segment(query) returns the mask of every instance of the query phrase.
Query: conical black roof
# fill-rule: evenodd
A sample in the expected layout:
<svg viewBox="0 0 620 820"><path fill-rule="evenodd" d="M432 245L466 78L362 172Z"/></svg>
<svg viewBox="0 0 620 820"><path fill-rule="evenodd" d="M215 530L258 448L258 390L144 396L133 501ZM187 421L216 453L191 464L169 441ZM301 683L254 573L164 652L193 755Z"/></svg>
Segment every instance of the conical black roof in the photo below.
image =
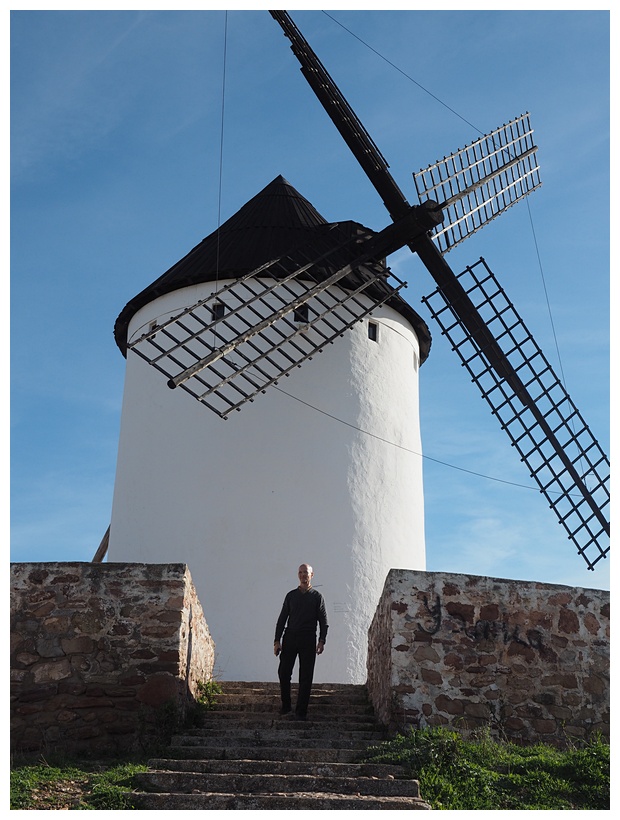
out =
<svg viewBox="0 0 620 820"><path fill-rule="evenodd" d="M355 222L328 223L314 207L283 176L278 176L238 211L154 282L128 302L115 323L114 334L119 349L126 355L127 331L132 317L142 307L162 295L187 286L210 281L237 278L276 258L302 248L309 259L339 248L348 240L359 234L372 235L370 230ZM427 357L430 346L430 334L424 321L396 292L387 302L410 321L419 336L422 362ZM351 260L350 252L344 250L331 255L328 264L315 266L325 278Z"/></svg>

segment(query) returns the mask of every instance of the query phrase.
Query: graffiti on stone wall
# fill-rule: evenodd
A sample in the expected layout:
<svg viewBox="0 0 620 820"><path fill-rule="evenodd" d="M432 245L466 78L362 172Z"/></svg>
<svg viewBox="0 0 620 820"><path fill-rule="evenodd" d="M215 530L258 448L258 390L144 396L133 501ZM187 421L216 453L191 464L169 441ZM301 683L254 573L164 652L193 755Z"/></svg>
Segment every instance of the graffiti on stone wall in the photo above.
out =
<svg viewBox="0 0 620 820"><path fill-rule="evenodd" d="M520 624L512 626L503 620L492 621L478 620L472 628L464 627L464 633L474 641L488 640L497 642L501 641L506 645L513 642L538 650L544 649L543 635L539 629L528 629L522 636Z"/></svg>
<svg viewBox="0 0 620 820"><path fill-rule="evenodd" d="M490 641L507 645L513 642L525 647L540 651L545 649L543 633L538 629L531 628L522 633L522 628L519 624L511 625L505 620L500 618L492 620L486 619L478 619L471 625L466 615L473 614L473 607L464 607L456 606L446 608L447 614L459 624L463 633L473 641ZM427 595L423 595L423 605L427 614L426 625L417 624L419 630L423 633L429 635L436 635L442 626L442 604L440 596L437 594L432 604ZM465 614L464 609L472 611Z"/></svg>
<svg viewBox="0 0 620 820"><path fill-rule="evenodd" d="M418 628L423 632L430 635L436 634L440 629L442 620L441 609L441 600L439 595L436 596L435 603L431 606L429 602L428 596L425 595L423 599L425 609L427 610L429 617L432 622L432 627L426 630L422 625L418 623Z"/></svg>

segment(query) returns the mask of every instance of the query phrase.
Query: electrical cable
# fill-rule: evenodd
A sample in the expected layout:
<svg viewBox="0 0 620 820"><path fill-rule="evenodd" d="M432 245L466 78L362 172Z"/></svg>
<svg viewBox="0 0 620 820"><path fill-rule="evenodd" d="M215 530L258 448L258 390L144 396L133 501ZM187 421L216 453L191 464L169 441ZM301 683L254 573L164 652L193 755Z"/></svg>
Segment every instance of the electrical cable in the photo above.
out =
<svg viewBox="0 0 620 820"><path fill-rule="evenodd" d="M482 135L483 131L399 67L326 11L322 11L327 17L342 28L350 35L397 71L453 114ZM566 379L552 312L544 270L540 253L533 219L529 201L526 200L529 221L543 289L552 334L560 371L562 384L566 390Z"/></svg>
<svg viewBox="0 0 620 820"><path fill-rule="evenodd" d="M220 139L219 162L218 195L217 221L216 242L216 293L219 279L220 237L223 172L224 127L224 122L226 83L227 43L228 11L224 11L224 32L223 55L222 82L220 120Z"/></svg>
<svg viewBox="0 0 620 820"><path fill-rule="evenodd" d="M492 481L518 487L525 489L538 491L536 487L493 477L446 462L440 460L415 451L363 429L334 415L327 412L286 391L279 387L274 385L274 389L294 400L327 417L359 432L389 445L427 460L432 461L441 465Z"/></svg>
<svg viewBox="0 0 620 820"><path fill-rule="evenodd" d="M340 26L352 36L396 70L456 116L482 135L482 131L442 100L417 81L379 52L357 35L333 17L328 12L323 11L324 14Z"/></svg>
<svg viewBox="0 0 620 820"><path fill-rule="evenodd" d="M539 491L536 487L494 477L452 464L415 451L381 437L333 415L299 398L277 386L273 387L279 392L317 412L337 422L354 429L363 434L432 462L491 481L530 490ZM223 69L221 111L220 152L219 169L218 212L216 278L219 274L219 233L221 218L222 183L223 171L224 118L226 73L227 27L227 12L225 12ZM326 16L341 27L362 44L460 119L482 135L481 130L435 95L328 13L323 11ZM530 208L528 202L528 213L547 304L563 381L564 376L544 275Z"/></svg>
<svg viewBox="0 0 620 820"><path fill-rule="evenodd" d="M325 15L363 45L388 64L444 107L483 136L483 131L416 80L382 54L326 11L322 11ZM552 312L541 258L529 202L526 200L531 229L541 277L550 323L563 384L566 389L564 372Z"/></svg>

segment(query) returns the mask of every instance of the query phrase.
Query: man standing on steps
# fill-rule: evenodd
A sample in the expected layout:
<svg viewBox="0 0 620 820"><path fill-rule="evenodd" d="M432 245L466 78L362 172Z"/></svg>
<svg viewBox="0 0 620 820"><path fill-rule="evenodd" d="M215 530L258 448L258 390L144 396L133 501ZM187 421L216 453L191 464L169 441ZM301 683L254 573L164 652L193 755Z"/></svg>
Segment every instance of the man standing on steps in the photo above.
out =
<svg viewBox="0 0 620 820"><path fill-rule="evenodd" d="M287 593L276 626L274 646L275 657L281 655L278 672L280 683L282 707L280 714L285 715L291 713L291 677L296 658L299 656L299 687L297 703L293 717L298 720L306 720L313 678L316 656L323 653L328 627L325 604L322 594L311 586L311 580L314 574L311 565L303 563L298 569L299 586ZM317 643L316 635L317 623L319 627L319 637Z"/></svg>

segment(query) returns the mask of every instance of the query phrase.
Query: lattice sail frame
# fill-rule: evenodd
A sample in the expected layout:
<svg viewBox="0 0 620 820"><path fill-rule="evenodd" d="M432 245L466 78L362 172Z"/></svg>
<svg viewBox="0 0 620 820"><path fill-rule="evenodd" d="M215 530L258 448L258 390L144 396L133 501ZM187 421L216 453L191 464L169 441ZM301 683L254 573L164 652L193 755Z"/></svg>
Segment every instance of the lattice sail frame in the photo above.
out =
<svg viewBox="0 0 620 820"><path fill-rule="evenodd" d="M168 377L168 387L179 386L222 418L237 410L322 350L407 285L385 267L373 264L363 267L363 274L348 265L325 279L312 272L316 260L305 262L297 252L294 256L281 257L214 291L211 295L152 327L128 343L128 348ZM216 304L223 306L219 315L214 314Z"/></svg>
<svg viewBox="0 0 620 820"><path fill-rule="evenodd" d="M579 474L577 481L549 441L548 432L528 408L524 406L506 381L496 373L462 324L451 304L439 289L423 299L486 400L553 510L590 569L609 552L610 465L609 461L550 365L484 260L480 260L457 276L501 348L535 401L544 421Z"/></svg>
<svg viewBox="0 0 620 820"><path fill-rule="evenodd" d="M444 222L434 230L432 237L442 253L446 253L541 185L534 141L528 112L413 175L420 204L429 199L437 201L444 212Z"/></svg>

